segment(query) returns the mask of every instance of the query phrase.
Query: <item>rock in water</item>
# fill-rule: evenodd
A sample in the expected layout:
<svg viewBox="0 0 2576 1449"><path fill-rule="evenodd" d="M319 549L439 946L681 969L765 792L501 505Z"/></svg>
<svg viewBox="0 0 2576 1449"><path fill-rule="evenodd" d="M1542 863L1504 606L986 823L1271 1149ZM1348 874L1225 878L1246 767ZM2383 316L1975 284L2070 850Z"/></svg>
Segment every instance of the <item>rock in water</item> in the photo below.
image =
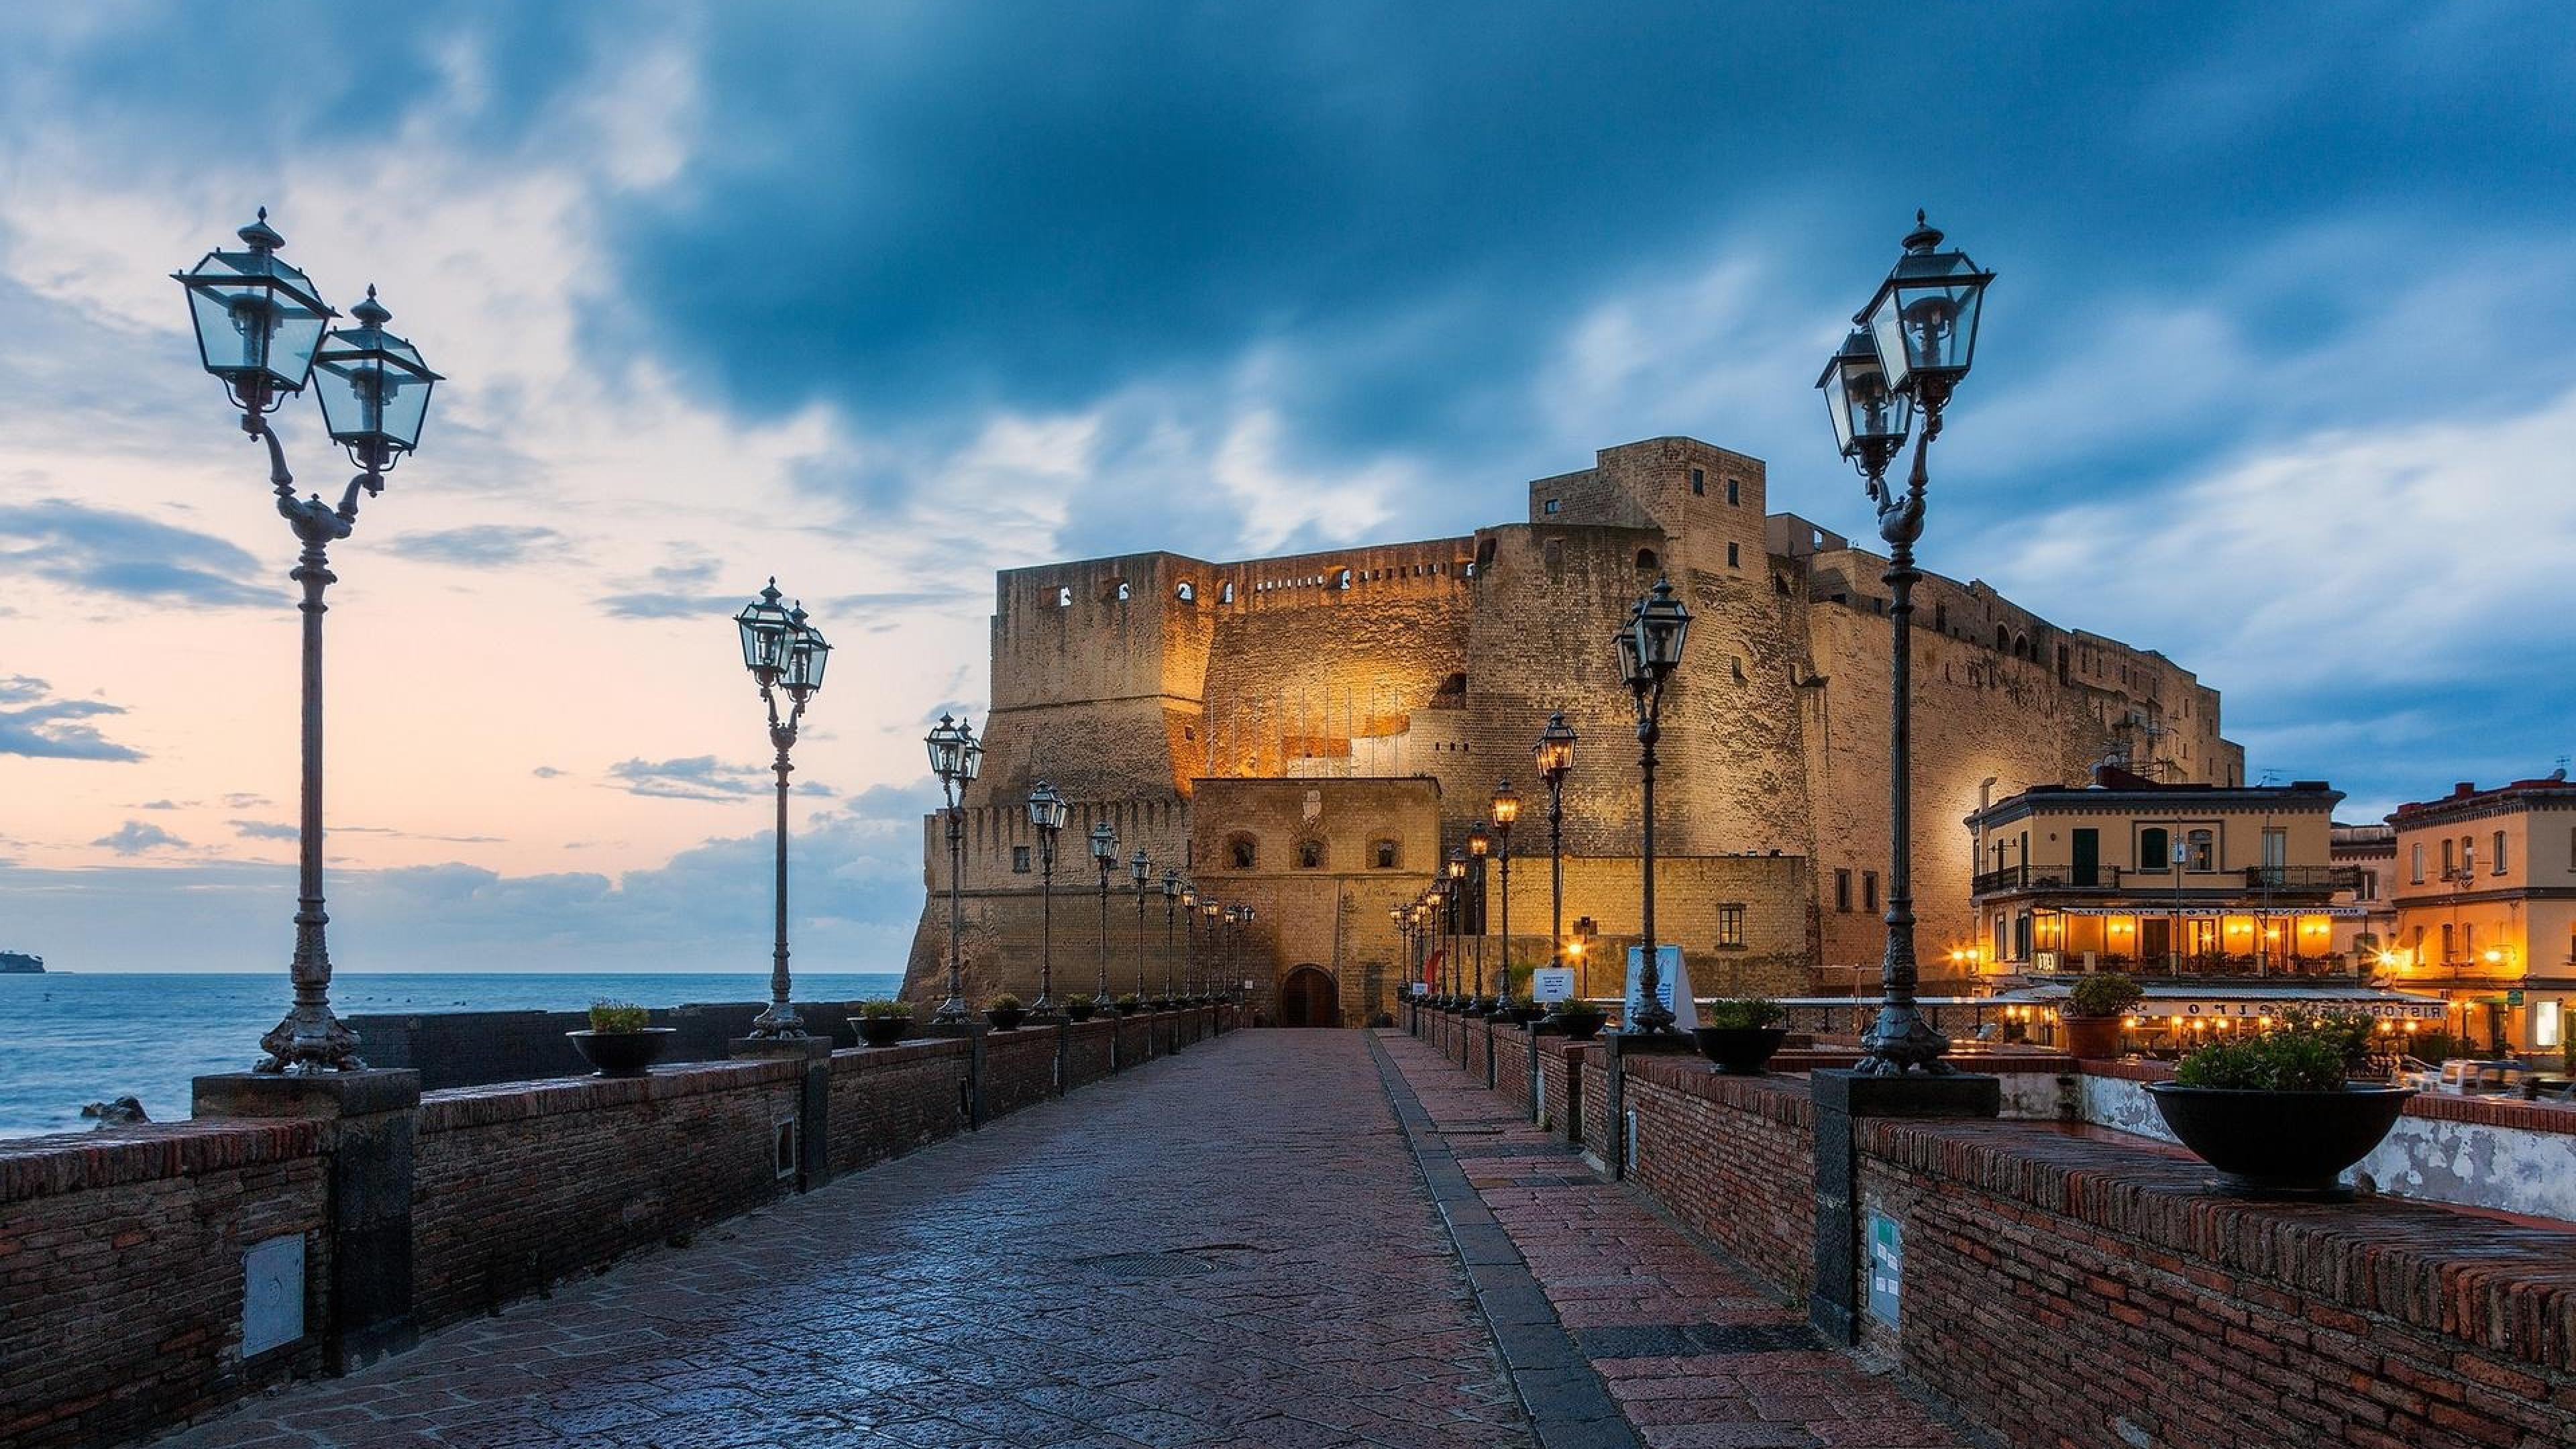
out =
<svg viewBox="0 0 2576 1449"><path fill-rule="evenodd" d="M106 1102L95 1102L84 1106L81 1110L83 1118L95 1118L100 1126L125 1125L149 1122L148 1115L137 1097L127 1094Z"/></svg>

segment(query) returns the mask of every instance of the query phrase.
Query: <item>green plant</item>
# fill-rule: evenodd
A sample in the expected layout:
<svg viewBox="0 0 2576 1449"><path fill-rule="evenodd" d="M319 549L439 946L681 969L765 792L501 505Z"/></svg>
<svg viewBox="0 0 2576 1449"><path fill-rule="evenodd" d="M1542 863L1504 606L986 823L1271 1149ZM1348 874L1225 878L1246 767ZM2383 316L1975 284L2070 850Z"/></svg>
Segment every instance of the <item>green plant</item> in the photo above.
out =
<svg viewBox="0 0 2576 1449"><path fill-rule="evenodd" d="M1140 997L1134 993L1128 993L1120 996L1116 1000L1116 1004L1133 1008L1143 1005Z"/></svg>
<svg viewBox="0 0 2576 1449"><path fill-rule="evenodd" d="M854 1003L852 1009L858 1016L867 1019L910 1018L913 1014L913 1007L908 1003L897 1000L864 1000Z"/></svg>
<svg viewBox="0 0 2576 1449"><path fill-rule="evenodd" d="M1602 1007L1582 998L1569 998L1556 1004L1555 1014L1560 1020L1579 1021L1598 1021L1606 1019Z"/></svg>
<svg viewBox="0 0 2576 1449"><path fill-rule="evenodd" d="M2176 1081L2185 1087L2276 1092L2337 1092L2345 1089L2352 1068L2368 1050L2371 1025L2365 1016L2301 1013L2285 1016L2281 1024L2257 1034L2207 1043L2186 1054L2177 1068Z"/></svg>
<svg viewBox="0 0 2576 1449"><path fill-rule="evenodd" d="M985 1004L987 1010L1018 1010L1023 1008L1024 1004L1018 996L1008 993L1003 993L990 998Z"/></svg>
<svg viewBox="0 0 2576 1449"><path fill-rule="evenodd" d="M649 1009L635 1003L605 1000L593 1002L588 1011L590 1030L603 1034L625 1034L647 1030L650 1025Z"/></svg>
<svg viewBox="0 0 2576 1449"><path fill-rule="evenodd" d="M2074 1017L2096 1019L2123 1016L2143 999L2143 989L2128 976L2115 972L2097 972L2085 975L2071 989L2068 1001L2067 1014Z"/></svg>
<svg viewBox="0 0 2576 1449"><path fill-rule="evenodd" d="M1778 1002L1765 998L1735 998L1713 1000L1702 1015L1701 1025L1722 1029L1757 1029L1775 1026L1786 1020L1786 1011Z"/></svg>

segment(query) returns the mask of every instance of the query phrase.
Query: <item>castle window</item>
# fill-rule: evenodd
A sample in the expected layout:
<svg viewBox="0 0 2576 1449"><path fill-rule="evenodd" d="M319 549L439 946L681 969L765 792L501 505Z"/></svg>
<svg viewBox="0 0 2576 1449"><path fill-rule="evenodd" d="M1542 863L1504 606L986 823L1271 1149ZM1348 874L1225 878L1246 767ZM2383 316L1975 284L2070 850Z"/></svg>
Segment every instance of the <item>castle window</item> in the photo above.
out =
<svg viewBox="0 0 2576 1449"><path fill-rule="evenodd" d="M2137 870L2146 873L2161 873L2170 868L2170 835L2163 827L2149 827L2139 831L2136 864Z"/></svg>
<svg viewBox="0 0 2576 1449"><path fill-rule="evenodd" d="M1791 592L1785 576L1774 574L1773 579L1776 595L1787 598Z"/></svg>
<svg viewBox="0 0 2576 1449"><path fill-rule="evenodd" d="M1877 871L1863 871L1862 876L1862 904L1864 910L1874 912L1879 909L1879 877Z"/></svg>
<svg viewBox="0 0 2576 1449"><path fill-rule="evenodd" d="M1253 870L1257 864L1257 843L1251 835L1239 834L1229 838L1227 845L1227 859L1232 868L1238 870Z"/></svg>
<svg viewBox="0 0 2576 1449"><path fill-rule="evenodd" d="M1103 589L1103 602L1122 602L1130 599L1130 586L1124 579L1112 579Z"/></svg>
<svg viewBox="0 0 2576 1449"><path fill-rule="evenodd" d="M1934 628L1937 633L1947 634L1947 615L1946 602L1936 602L1934 618Z"/></svg>
<svg viewBox="0 0 2576 1449"><path fill-rule="evenodd" d="M1691 492L1696 496L1705 496L1705 479L1704 470L1699 468L1693 468L1690 473Z"/></svg>
<svg viewBox="0 0 2576 1449"><path fill-rule="evenodd" d="M1728 505L1740 505L1740 484L1738 479L1730 478L1726 482L1726 492Z"/></svg>
<svg viewBox="0 0 2576 1449"><path fill-rule="evenodd" d="M1334 587L1339 590L1349 590L1353 584L1353 572L1346 568L1338 571L1335 577Z"/></svg>
<svg viewBox="0 0 2576 1449"><path fill-rule="evenodd" d="M1059 587L1057 601L1058 607L1069 607L1072 602L1072 589L1068 586Z"/></svg>
<svg viewBox="0 0 2576 1449"><path fill-rule="evenodd" d="M1495 538L1488 536L1479 540L1476 552L1476 564L1481 568L1490 566L1496 554L1497 542Z"/></svg>
<svg viewBox="0 0 2576 1449"><path fill-rule="evenodd" d="M1739 552L1739 544L1730 541L1727 546L1727 563L1730 568L1740 567Z"/></svg>
<svg viewBox="0 0 2576 1449"><path fill-rule="evenodd" d="M1373 868L1381 870L1392 870L1398 867L1399 856L1397 842L1391 839L1381 839L1373 843L1371 856Z"/></svg>
<svg viewBox="0 0 2576 1449"><path fill-rule="evenodd" d="M1550 498L1543 501L1543 513L1547 515L1555 515L1560 512L1561 500L1556 498Z"/></svg>
<svg viewBox="0 0 2576 1449"><path fill-rule="evenodd" d="M1195 586L1190 581L1182 581L1175 587L1175 596L1181 603L1195 603Z"/></svg>
<svg viewBox="0 0 2576 1449"><path fill-rule="evenodd" d="M1716 944L1721 949L1742 949L1745 945L1744 929L1745 907L1742 903L1725 903L1718 907Z"/></svg>
<svg viewBox="0 0 2576 1449"><path fill-rule="evenodd" d="M1852 872L1848 869L1836 869L1834 883L1835 911L1848 914L1852 908Z"/></svg>
<svg viewBox="0 0 2576 1449"><path fill-rule="evenodd" d="M1655 570L1659 565L1658 557L1652 549L1640 549L1635 556L1635 567L1641 571Z"/></svg>
<svg viewBox="0 0 2576 1449"><path fill-rule="evenodd" d="M1995 631L1994 648L1999 652L2007 650L2009 643L2009 632L2005 625L1998 624Z"/></svg>
<svg viewBox="0 0 2576 1449"><path fill-rule="evenodd" d="M1026 845L1015 845L1012 849L1012 869L1014 873L1025 874L1031 871L1031 848Z"/></svg>
<svg viewBox="0 0 2576 1449"><path fill-rule="evenodd" d="M1297 867L1303 870L1317 870L1323 867L1325 859L1325 849L1322 841L1310 838L1299 842L1297 848Z"/></svg>
<svg viewBox="0 0 2576 1449"><path fill-rule="evenodd" d="M1224 604L1230 604L1234 602L1235 596L1235 586L1231 581L1221 584L1219 603Z"/></svg>

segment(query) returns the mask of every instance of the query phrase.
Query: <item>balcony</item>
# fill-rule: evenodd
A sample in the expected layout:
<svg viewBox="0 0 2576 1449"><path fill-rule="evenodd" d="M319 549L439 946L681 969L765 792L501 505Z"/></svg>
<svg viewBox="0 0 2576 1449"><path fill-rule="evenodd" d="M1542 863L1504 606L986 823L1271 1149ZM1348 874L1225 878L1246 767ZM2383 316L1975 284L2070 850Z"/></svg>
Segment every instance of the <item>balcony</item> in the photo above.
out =
<svg viewBox="0 0 2576 1449"><path fill-rule="evenodd" d="M2242 871L2247 890L2313 894L2329 894L2339 891L2360 889L2362 870L2357 866L2284 866L2249 866Z"/></svg>
<svg viewBox="0 0 2576 1449"><path fill-rule="evenodd" d="M2077 881L2070 866L2022 864L1974 874L1971 894L1982 896L2011 891L2103 892L2181 889L2201 893L2274 893L2288 895L2328 895L2340 890L2359 890L2362 870L2356 866L2256 866L2224 871L2183 871L2178 879L2173 870L2103 866L2091 881Z"/></svg>

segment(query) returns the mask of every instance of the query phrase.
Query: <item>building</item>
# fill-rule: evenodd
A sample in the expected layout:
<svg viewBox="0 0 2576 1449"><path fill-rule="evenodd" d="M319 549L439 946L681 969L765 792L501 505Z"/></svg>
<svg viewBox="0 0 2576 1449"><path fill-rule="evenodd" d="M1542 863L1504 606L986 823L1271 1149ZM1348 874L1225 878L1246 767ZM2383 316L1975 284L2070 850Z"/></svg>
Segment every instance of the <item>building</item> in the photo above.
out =
<svg viewBox="0 0 2576 1449"><path fill-rule="evenodd" d="M2360 871L2332 863L2332 808L2343 796L2320 781L2253 787L2163 783L2104 766L2087 786L2035 786L1974 813L1969 822L1987 852L1973 883L1977 957L1997 973L2025 978L2112 969L2141 977L2354 977L2363 973L2357 950L2364 912L2336 898L2359 889Z"/></svg>
<svg viewBox="0 0 2576 1449"><path fill-rule="evenodd" d="M2337 822L2330 829L2330 857L2333 864L2350 872L2351 887L2338 892L2335 904L2359 908L2359 927L2355 939L2357 953L2375 960L2397 940L2397 914L2392 895L2397 876L2396 831L2387 823L2351 824Z"/></svg>
<svg viewBox="0 0 2576 1449"><path fill-rule="evenodd" d="M1454 537L1226 563L1157 552L1009 570L997 575L984 771L966 797L966 967L978 991L1033 989L1038 958L1037 841L1022 806L1039 778L1072 800L1053 916L1057 984L1091 988L1104 963L1186 956L1128 901L1113 913L1071 895L1101 889L1081 838L1098 823L1213 898L1257 907L1243 953L1256 1007L1275 1013L1293 976L1304 1013L1358 1023L1393 1006L1400 948L1387 908L1416 898L1507 776L1531 802L1515 838L1511 941L1501 940L1500 868L1487 879L1482 925L1489 971L1548 959L1545 802L1530 772L1530 745L1558 709L1582 737L1565 795L1566 917L1599 923L1592 959L1615 963L1640 927L1634 718L1608 640L1640 593L1668 576L1696 616L1683 668L1666 695L1658 820L1658 934L1682 946L1699 991L1793 994L1873 968L1883 948L1890 624L1881 557L1790 513L1769 513L1762 461L1672 436L1601 450L1593 468L1531 482L1526 519ZM1998 782L2073 779L2105 759L2158 781L2235 785L2242 751L2219 735L2219 697L2161 655L2048 623L1982 584L1928 575L1916 589L1915 859L1925 940L1965 934L1971 843L1949 826ZM926 902L906 989L925 996L945 979L945 833L935 818L924 827ZM1109 895L1134 894L1122 866Z"/></svg>
<svg viewBox="0 0 2576 1449"><path fill-rule="evenodd" d="M2449 1004L2451 1028L2475 1049L2533 1053L2561 1051L2570 1001L2576 999L2576 790L2561 773L2484 790L2462 781L2447 797L2401 805L2389 820L2394 829L2396 938L2389 962L2393 976L2409 989L2436 992Z"/></svg>

